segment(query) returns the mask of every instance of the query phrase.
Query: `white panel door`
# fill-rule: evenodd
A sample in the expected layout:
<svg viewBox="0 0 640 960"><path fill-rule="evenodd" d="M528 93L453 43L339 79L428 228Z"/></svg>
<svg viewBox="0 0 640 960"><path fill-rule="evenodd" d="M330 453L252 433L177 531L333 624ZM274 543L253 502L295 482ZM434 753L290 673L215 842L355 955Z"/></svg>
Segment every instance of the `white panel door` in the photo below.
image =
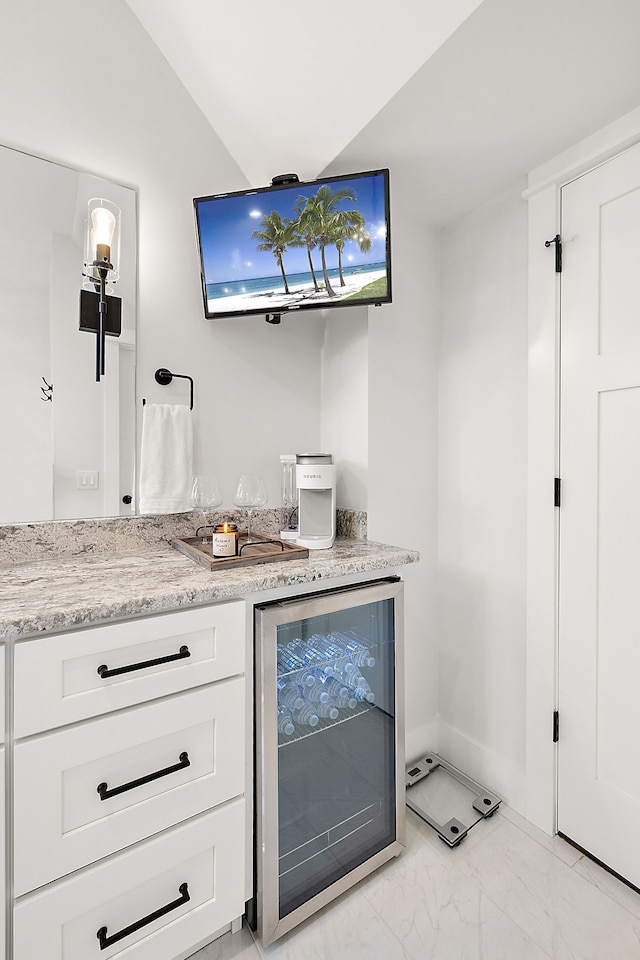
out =
<svg viewBox="0 0 640 960"><path fill-rule="evenodd" d="M565 243L561 312L561 449L562 505L560 515L559 694L560 723L558 797L558 830L640 888L640 632L640 144L566 186L562 192L562 232Z"/></svg>

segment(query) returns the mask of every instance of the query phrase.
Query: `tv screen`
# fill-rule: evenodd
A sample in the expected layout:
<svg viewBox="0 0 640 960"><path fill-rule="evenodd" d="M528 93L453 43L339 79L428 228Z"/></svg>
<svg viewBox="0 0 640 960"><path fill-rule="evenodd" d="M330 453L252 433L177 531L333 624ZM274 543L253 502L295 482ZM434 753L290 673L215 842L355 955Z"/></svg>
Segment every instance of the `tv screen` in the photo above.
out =
<svg viewBox="0 0 640 960"><path fill-rule="evenodd" d="M251 314L278 314L289 311L391 302L391 274L388 169L293 183L194 199L205 315L209 319Z"/></svg>

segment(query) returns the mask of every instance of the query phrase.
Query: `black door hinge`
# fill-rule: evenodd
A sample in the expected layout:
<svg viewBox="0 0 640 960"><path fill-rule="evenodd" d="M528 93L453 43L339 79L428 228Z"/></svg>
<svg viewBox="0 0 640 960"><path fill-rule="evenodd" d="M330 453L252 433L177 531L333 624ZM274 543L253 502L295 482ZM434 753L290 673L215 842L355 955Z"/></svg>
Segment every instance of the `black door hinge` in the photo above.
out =
<svg viewBox="0 0 640 960"><path fill-rule="evenodd" d="M559 712L554 710L553 717L553 742L557 743L559 739Z"/></svg>
<svg viewBox="0 0 640 960"><path fill-rule="evenodd" d="M554 507L561 507L561 479L556 477L554 480Z"/></svg>
<svg viewBox="0 0 640 960"><path fill-rule="evenodd" d="M562 273L562 243L560 234L556 234L556 236L550 240L545 241L545 247L549 247L553 244L555 244L555 273Z"/></svg>

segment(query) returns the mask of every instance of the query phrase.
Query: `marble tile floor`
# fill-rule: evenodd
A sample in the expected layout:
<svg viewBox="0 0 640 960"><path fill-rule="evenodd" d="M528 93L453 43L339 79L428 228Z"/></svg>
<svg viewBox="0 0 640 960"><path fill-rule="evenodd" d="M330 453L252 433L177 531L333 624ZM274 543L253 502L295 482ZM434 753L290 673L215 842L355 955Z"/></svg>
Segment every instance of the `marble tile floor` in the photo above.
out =
<svg viewBox="0 0 640 960"><path fill-rule="evenodd" d="M549 838L503 804L493 817L476 825L457 848L449 849L430 827L408 810L406 851L270 947L259 948L246 926L235 937L228 933L194 955L190 960L550 960L640 960L640 896L559 838Z"/></svg>

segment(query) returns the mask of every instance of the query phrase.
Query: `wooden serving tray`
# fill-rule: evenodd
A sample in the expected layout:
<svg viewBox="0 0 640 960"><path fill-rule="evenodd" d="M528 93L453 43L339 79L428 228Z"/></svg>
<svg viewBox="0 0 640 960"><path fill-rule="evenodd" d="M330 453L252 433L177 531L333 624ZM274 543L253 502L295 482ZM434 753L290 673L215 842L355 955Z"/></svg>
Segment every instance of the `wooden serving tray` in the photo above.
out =
<svg viewBox="0 0 640 960"><path fill-rule="evenodd" d="M290 541L272 540L254 534L249 544L246 537L239 536L239 555L235 557L214 557L212 553L212 537L204 538L200 536L172 540L172 546L209 570L248 566L254 564L297 559L303 559L309 556L309 550Z"/></svg>

